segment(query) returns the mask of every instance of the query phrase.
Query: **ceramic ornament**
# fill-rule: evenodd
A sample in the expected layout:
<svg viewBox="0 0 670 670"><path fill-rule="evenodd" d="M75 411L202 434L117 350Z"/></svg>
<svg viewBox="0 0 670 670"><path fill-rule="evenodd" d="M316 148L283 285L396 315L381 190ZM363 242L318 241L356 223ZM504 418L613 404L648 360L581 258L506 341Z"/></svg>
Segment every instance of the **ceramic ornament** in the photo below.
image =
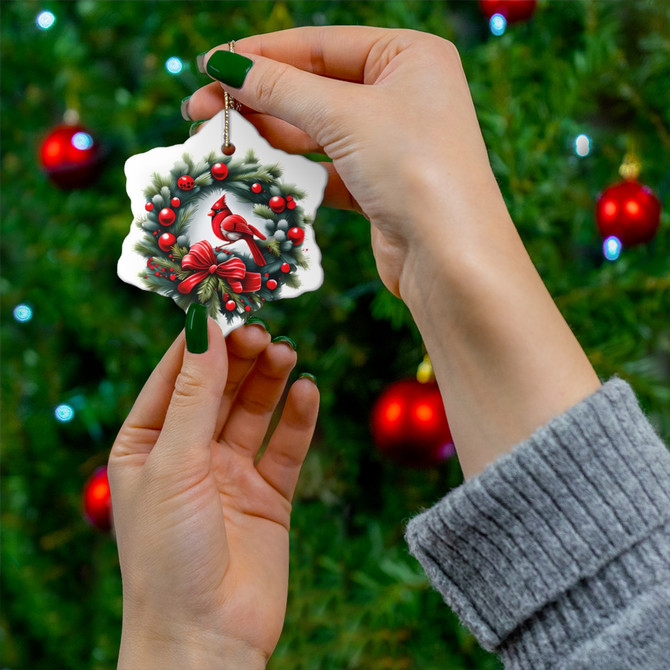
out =
<svg viewBox="0 0 670 670"><path fill-rule="evenodd" d="M125 164L128 193L134 218L118 263L118 275L124 282L170 297L185 311L192 302L204 303L225 334L242 324L266 302L292 297L319 288L323 279L319 249L315 241L312 223L322 199L327 179L325 168L301 156L290 155L274 148L237 111L229 110L229 130L235 149L232 155L223 154L224 110L213 118L193 137L180 145L159 148L131 157Z"/></svg>

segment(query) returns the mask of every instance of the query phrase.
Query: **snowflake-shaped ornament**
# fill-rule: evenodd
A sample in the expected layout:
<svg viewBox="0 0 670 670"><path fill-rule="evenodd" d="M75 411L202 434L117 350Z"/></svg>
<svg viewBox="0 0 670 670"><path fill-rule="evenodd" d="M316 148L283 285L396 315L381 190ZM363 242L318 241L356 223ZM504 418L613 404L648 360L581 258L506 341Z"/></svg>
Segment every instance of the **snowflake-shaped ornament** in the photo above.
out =
<svg viewBox="0 0 670 670"><path fill-rule="evenodd" d="M328 174L323 167L303 157L288 154L274 148L237 112L229 111L229 129L236 148L232 155L225 155L221 150L224 116L223 110L183 144L159 148L131 157L125 164L128 193L134 218L118 263L118 275L123 281L172 298L185 311L192 302L204 303L225 334L243 323L266 302L295 296L319 288L323 279L319 250L315 242L312 222L323 197Z"/></svg>

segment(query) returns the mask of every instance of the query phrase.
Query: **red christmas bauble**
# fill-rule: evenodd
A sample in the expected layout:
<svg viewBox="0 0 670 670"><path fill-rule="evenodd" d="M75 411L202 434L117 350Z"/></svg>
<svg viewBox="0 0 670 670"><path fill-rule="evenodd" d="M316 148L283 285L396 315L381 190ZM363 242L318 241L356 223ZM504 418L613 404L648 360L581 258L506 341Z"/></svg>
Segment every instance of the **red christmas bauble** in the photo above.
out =
<svg viewBox="0 0 670 670"><path fill-rule="evenodd" d="M176 242L176 236L168 232L161 235L158 239L158 244L159 248L165 252L168 252Z"/></svg>
<svg viewBox="0 0 670 670"><path fill-rule="evenodd" d="M228 300L225 304L225 306L226 310L231 311L235 310L237 305L236 305L235 301L231 300Z"/></svg>
<svg viewBox="0 0 670 670"><path fill-rule="evenodd" d="M181 203L180 199L176 197L172 197L171 200L171 206L175 208L176 208L180 207Z"/></svg>
<svg viewBox="0 0 670 670"><path fill-rule="evenodd" d="M223 180L227 177L228 173L228 168L226 164L218 162L213 165L211 169L211 173L213 177L217 180Z"/></svg>
<svg viewBox="0 0 670 670"><path fill-rule="evenodd" d="M537 0L480 0L480 7L485 16L490 19L494 14L500 14L505 17L506 21L510 23L520 22L530 19L534 13L537 5Z"/></svg>
<svg viewBox="0 0 670 670"><path fill-rule="evenodd" d="M86 186L93 182L98 176L102 157L100 147L87 129L80 125L70 125L64 124L57 127L49 133L43 142L40 149L40 158L41 164L51 181L63 189L71 189Z"/></svg>
<svg viewBox="0 0 670 670"><path fill-rule="evenodd" d="M661 211L661 204L659 200L649 188L633 180L628 180L606 188L599 196L596 206L596 220L599 231L603 239L613 236L617 237L624 247L647 242L653 238L659 226Z"/></svg>
<svg viewBox="0 0 670 670"><path fill-rule="evenodd" d="M287 235L288 239L293 242L294 245L300 245L304 241L305 233L303 228L297 227L293 227L288 230Z"/></svg>
<svg viewBox="0 0 670 670"><path fill-rule="evenodd" d="M288 204L286 205L289 210L291 210L295 209L297 205L295 201L292 200L286 203Z"/></svg>
<svg viewBox="0 0 670 670"><path fill-rule="evenodd" d="M159 213L158 218L160 224L164 226L168 226L175 222L176 216L175 212L170 208L163 208Z"/></svg>
<svg viewBox="0 0 670 670"><path fill-rule="evenodd" d="M257 194L261 193L262 189L262 185L259 183L253 183L251 187L251 191L256 194Z"/></svg>
<svg viewBox="0 0 670 670"><path fill-rule="evenodd" d="M193 178L188 175L183 175L177 180L177 185L180 190L188 191L193 189L195 184Z"/></svg>
<svg viewBox="0 0 670 670"><path fill-rule="evenodd" d="M281 268L280 268L282 272L286 273L290 271L290 267L289 263L284 262L283 264L282 262Z"/></svg>
<svg viewBox="0 0 670 670"><path fill-rule="evenodd" d="M276 213L281 213L286 207L286 202L284 198L280 196L273 196L269 201L269 206L272 211Z"/></svg>
<svg viewBox="0 0 670 670"><path fill-rule="evenodd" d="M85 517L91 524L104 531L111 531L112 523L112 511L110 490L107 473L107 468L103 466L97 469L85 484L83 492L83 508Z"/></svg>
<svg viewBox="0 0 670 670"><path fill-rule="evenodd" d="M271 290L272 290L276 289L278 284L276 280L272 279L269 279L266 284L267 288Z"/></svg>
<svg viewBox="0 0 670 670"><path fill-rule="evenodd" d="M392 460L402 465L413 467L428 467L437 465L454 453L454 447L441 395L435 382L421 383L414 379L406 379L391 384L381 395L374 404L371 416L371 425L374 441L380 451Z"/></svg>

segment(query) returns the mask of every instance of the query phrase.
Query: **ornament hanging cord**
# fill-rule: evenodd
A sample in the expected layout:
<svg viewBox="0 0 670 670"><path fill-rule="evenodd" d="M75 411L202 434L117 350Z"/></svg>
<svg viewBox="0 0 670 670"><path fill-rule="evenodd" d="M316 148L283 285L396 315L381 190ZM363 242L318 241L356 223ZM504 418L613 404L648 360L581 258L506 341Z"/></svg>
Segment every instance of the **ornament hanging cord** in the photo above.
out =
<svg viewBox="0 0 670 670"><path fill-rule="evenodd" d="M224 140L222 148L223 155L232 155L235 150L235 146L230 143L229 112L230 108L239 111L241 106L234 99L230 94L224 91L224 127L223 132ZM234 53L235 41L233 40L228 43L228 50L232 53Z"/></svg>

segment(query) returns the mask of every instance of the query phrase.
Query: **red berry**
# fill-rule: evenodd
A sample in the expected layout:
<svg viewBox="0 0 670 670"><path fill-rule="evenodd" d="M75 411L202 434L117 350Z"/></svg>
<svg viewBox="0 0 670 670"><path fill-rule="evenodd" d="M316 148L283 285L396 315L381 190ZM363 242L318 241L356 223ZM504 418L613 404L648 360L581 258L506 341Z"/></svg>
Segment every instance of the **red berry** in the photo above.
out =
<svg viewBox="0 0 670 670"><path fill-rule="evenodd" d="M175 274L171 274L170 276L170 280L173 281L176 279L176 275Z"/></svg>
<svg viewBox="0 0 670 670"><path fill-rule="evenodd" d="M272 279L271 279L267 281L266 285L268 289L272 290L276 289L277 285L278 285L276 280Z"/></svg>
<svg viewBox="0 0 670 670"><path fill-rule="evenodd" d="M286 262L281 265L281 271L285 273L289 272L290 270L290 265Z"/></svg>
<svg viewBox="0 0 670 670"><path fill-rule="evenodd" d="M245 311L251 311L251 307L248 305L245 306Z"/></svg>
<svg viewBox="0 0 670 670"><path fill-rule="evenodd" d="M151 202L147 202L145 205L145 210L149 212L153 211L154 208L154 204Z"/></svg>
<svg viewBox="0 0 670 670"><path fill-rule="evenodd" d="M253 183L251 187L251 191L256 194L257 194L261 193L262 189L262 185L259 183Z"/></svg>
<svg viewBox="0 0 670 670"><path fill-rule="evenodd" d="M175 243L177 238L172 234L167 232L162 234L158 240L158 245L161 250L168 252Z"/></svg>
<svg viewBox="0 0 670 670"><path fill-rule="evenodd" d="M169 208L165 208L160 211L158 217L160 225L168 226L175 222L176 216L175 212Z"/></svg>
<svg viewBox="0 0 670 670"><path fill-rule="evenodd" d="M226 302L225 306L226 310L231 311L235 310L236 308L236 303L232 300L230 300Z"/></svg>
<svg viewBox="0 0 670 670"><path fill-rule="evenodd" d="M226 164L218 162L214 164L211 169L211 173L213 177L217 180L222 180L226 178L228 174L228 168Z"/></svg>
<svg viewBox="0 0 670 670"><path fill-rule="evenodd" d="M281 213L286 207L286 202L284 198L280 196L273 196L269 202L269 206L272 211L276 213Z"/></svg>
<svg viewBox="0 0 670 670"><path fill-rule="evenodd" d="M299 227L292 227L287 234L288 239L292 241L295 246L300 245L304 240L305 234L303 229Z"/></svg>
<svg viewBox="0 0 670 670"><path fill-rule="evenodd" d="M287 203L287 208L290 210L294 210L296 207L297 206L295 201L291 201Z"/></svg>
<svg viewBox="0 0 670 670"><path fill-rule="evenodd" d="M180 206L181 202L179 198L175 197L174 196L171 200L171 206L175 208L177 208Z"/></svg>
<svg viewBox="0 0 670 670"><path fill-rule="evenodd" d="M193 178L188 175L182 175L178 180L177 185L179 189L186 191L192 190L194 187L194 182Z"/></svg>

